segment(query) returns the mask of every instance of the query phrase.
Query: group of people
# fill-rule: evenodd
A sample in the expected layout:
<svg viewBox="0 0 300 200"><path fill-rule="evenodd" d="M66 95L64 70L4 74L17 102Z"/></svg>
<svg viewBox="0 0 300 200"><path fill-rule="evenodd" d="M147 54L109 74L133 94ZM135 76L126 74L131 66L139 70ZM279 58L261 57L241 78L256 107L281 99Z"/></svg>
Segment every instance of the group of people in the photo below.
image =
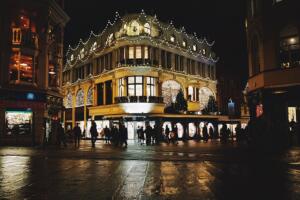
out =
<svg viewBox="0 0 300 200"><path fill-rule="evenodd" d="M150 124L147 124L144 131L144 128L142 126L138 126L137 131L138 142L142 145L144 144L148 145L152 144L156 144L159 143L160 140L159 135L159 131L157 126L151 127Z"/></svg>
<svg viewBox="0 0 300 200"><path fill-rule="evenodd" d="M128 136L128 134L127 129L123 123L121 123L119 124L119 128L114 124L110 129L107 125L103 130L103 134L100 135L104 135L104 139L107 144L109 143L114 145L117 146L121 146L121 147L125 145L126 148L128 144L127 142Z"/></svg>

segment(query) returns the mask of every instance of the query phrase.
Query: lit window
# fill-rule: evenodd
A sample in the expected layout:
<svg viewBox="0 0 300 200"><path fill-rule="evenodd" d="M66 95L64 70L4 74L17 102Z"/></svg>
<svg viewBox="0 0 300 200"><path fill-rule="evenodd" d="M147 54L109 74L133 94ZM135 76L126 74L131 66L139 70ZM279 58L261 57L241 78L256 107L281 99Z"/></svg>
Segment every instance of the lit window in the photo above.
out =
<svg viewBox="0 0 300 200"><path fill-rule="evenodd" d="M189 86L188 89L188 99L191 101L195 100L194 99L194 88L191 86Z"/></svg>
<svg viewBox="0 0 300 200"><path fill-rule="evenodd" d="M85 104L89 105L93 105L93 89L94 88L90 87L87 94L87 103Z"/></svg>
<svg viewBox="0 0 300 200"><path fill-rule="evenodd" d="M97 42L94 42L92 46L91 51L95 51L97 47Z"/></svg>
<svg viewBox="0 0 300 200"><path fill-rule="evenodd" d="M136 46L136 59L141 59L142 58L141 47L142 46Z"/></svg>
<svg viewBox="0 0 300 200"><path fill-rule="evenodd" d="M134 77L128 77L128 81L127 85L128 91L128 96L143 96L143 77L141 76L136 76Z"/></svg>
<svg viewBox="0 0 300 200"><path fill-rule="evenodd" d="M85 51L83 47L80 51L80 59L84 58Z"/></svg>
<svg viewBox="0 0 300 200"><path fill-rule="evenodd" d="M134 47L129 47L129 59L134 59Z"/></svg>
<svg viewBox="0 0 300 200"><path fill-rule="evenodd" d="M70 58L72 62L74 59L74 55L72 54Z"/></svg>
<svg viewBox="0 0 300 200"><path fill-rule="evenodd" d="M207 106L209 99L210 96L213 96L214 98L214 95L212 91L208 88L207 87L203 87L199 89L199 96L200 108L201 110L205 108Z"/></svg>
<svg viewBox="0 0 300 200"><path fill-rule="evenodd" d="M19 17L21 18L20 19L21 29L28 29L30 25L30 21L28 17L23 15Z"/></svg>
<svg viewBox="0 0 300 200"><path fill-rule="evenodd" d="M284 29L280 32L280 64L282 68L287 68L291 67L300 66L300 50L299 33L297 27L293 26L289 26Z"/></svg>
<svg viewBox="0 0 300 200"><path fill-rule="evenodd" d="M183 47L186 47L186 41L183 41L182 44Z"/></svg>
<svg viewBox="0 0 300 200"><path fill-rule="evenodd" d="M76 98L76 107L80 107L84 105L84 92L81 88L77 93Z"/></svg>
<svg viewBox="0 0 300 200"><path fill-rule="evenodd" d="M181 88L180 84L176 81L172 80L166 80L168 81L164 81L162 85L162 90L163 102L168 106L172 104L173 103L175 103L177 94L178 94Z"/></svg>
<svg viewBox="0 0 300 200"><path fill-rule="evenodd" d="M148 77L146 78L147 82L146 80L147 86L147 96L156 96L156 78L152 77Z"/></svg>
<svg viewBox="0 0 300 200"><path fill-rule="evenodd" d="M144 59L149 59L149 53L148 48L146 45L144 48Z"/></svg>
<svg viewBox="0 0 300 200"><path fill-rule="evenodd" d="M65 103L65 107L68 108L72 108L72 95L70 91L67 95Z"/></svg>
<svg viewBox="0 0 300 200"><path fill-rule="evenodd" d="M297 111L297 108L295 107L288 107L288 121L291 122L292 121L297 122L297 113L296 115Z"/></svg>
<svg viewBox="0 0 300 200"><path fill-rule="evenodd" d="M145 23L144 28L144 32L150 35L151 33L150 24L149 23Z"/></svg>
<svg viewBox="0 0 300 200"><path fill-rule="evenodd" d="M170 40L171 42L175 42L175 38L172 34L172 36L170 36Z"/></svg>
<svg viewBox="0 0 300 200"><path fill-rule="evenodd" d="M139 27L140 26L138 22L134 20L134 21L131 22L130 26L130 30L129 35L139 35L140 32Z"/></svg>
<svg viewBox="0 0 300 200"><path fill-rule="evenodd" d="M106 43L106 45L111 45L113 38L113 33L111 33L108 37Z"/></svg>
<svg viewBox="0 0 300 200"><path fill-rule="evenodd" d="M206 49L202 49L202 54L205 55L206 53Z"/></svg>
<svg viewBox="0 0 300 200"><path fill-rule="evenodd" d="M197 51L197 46L194 44L192 47L193 51Z"/></svg>
<svg viewBox="0 0 300 200"><path fill-rule="evenodd" d="M125 96L125 92L124 94L125 90L124 92L125 86L125 79L124 78L120 78L118 81L118 95L119 97L124 96Z"/></svg>
<svg viewBox="0 0 300 200"><path fill-rule="evenodd" d="M14 51L10 59L10 80L18 80L26 82L33 82L33 56L21 55L22 54L18 51Z"/></svg>

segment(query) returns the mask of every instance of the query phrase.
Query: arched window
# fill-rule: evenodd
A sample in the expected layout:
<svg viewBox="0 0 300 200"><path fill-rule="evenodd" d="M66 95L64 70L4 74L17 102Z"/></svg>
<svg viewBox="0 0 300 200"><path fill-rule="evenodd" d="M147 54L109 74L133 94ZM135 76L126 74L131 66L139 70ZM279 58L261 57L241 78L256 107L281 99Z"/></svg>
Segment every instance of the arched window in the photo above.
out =
<svg viewBox="0 0 300 200"><path fill-rule="evenodd" d="M76 107L80 107L84 105L84 92L81 88L77 93L76 98Z"/></svg>
<svg viewBox="0 0 300 200"><path fill-rule="evenodd" d="M207 87L203 87L199 89L199 94L200 110L201 110L205 108L208 102L210 96L214 96L213 92L208 88Z"/></svg>
<svg viewBox="0 0 300 200"><path fill-rule="evenodd" d="M288 26L283 29L280 33L280 64L282 68L287 68L291 67L298 66L300 65L300 52L299 33L297 27L293 26Z"/></svg>
<svg viewBox="0 0 300 200"><path fill-rule="evenodd" d="M72 108L72 96L71 92L69 92L66 97L65 102L65 107L68 108Z"/></svg>
<svg viewBox="0 0 300 200"><path fill-rule="evenodd" d="M182 42L182 46L185 47L186 47L187 42L184 40Z"/></svg>
<svg viewBox="0 0 300 200"><path fill-rule="evenodd" d="M150 24L149 23L145 23L144 26L144 31L145 33L150 35L151 33Z"/></svg>
<svg viewBox="0 0 300 200"><path fill-rule="evenodd" d="M106 43L106 45L110 45L112 43L113 39L113 33L111 33L108 37Z"/></svg>
<svg viewBox="0 0 300 200"><path fill-rule="evenodd" d="M252 63L252 75L254 75L260 72L260 63L259 48L260 50L259 45L259 40L257 35L256 35L252 38L251 47L251 51L252 55L251 59Z"/></svg>
<svg viewBox="0 0 300 200"><path fill-rule="evenodd" d="M83 47L80 51L80 56L79 54L80 59L84 58L85 52L84 48Z"/></svg>
<svg viewBox="0 0 300 200"><path fill-rule="evenodd" d="M86 105L93 105L93 89L94 88L90 87L87 94L87 101Z"/></svg>
<svg viewBox="0 0 300 200"><path fill-rule="evenodd" d="M162 94L164 103L168 106L169 105L171 105L171 103L174 103L176 99L176 97L178 93L181 88L181 86L177 81L171 80L167 80L169 81L164 81L162 85Z"/></svg>

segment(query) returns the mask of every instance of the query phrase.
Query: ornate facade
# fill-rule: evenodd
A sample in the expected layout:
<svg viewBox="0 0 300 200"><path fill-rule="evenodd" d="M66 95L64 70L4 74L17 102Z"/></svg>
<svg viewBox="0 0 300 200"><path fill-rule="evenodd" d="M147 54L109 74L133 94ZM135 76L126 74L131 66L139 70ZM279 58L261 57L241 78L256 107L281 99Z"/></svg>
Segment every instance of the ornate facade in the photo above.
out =
<svg viewBox="0 0 300 200"><path fill-rule="evenodd" d="M100 129L107 125L108 126L116 120L124 120L127 126L133 125L133 133L137 125L148 121L152 124L170 119L176 122L203 118L208 119L217 117L201 115L201 110L207 105L209 96L216 97L216 56L212 49L213 44L204 39L198 39L195 35L187 34L184 29L177 29L172 23L168 24L160 22L155 16L149 16L142 12L138 14L130 14L120 18L117 12L114 22L109 22L104 30L99 34L91 33L86 41L80 40L77 46L68 50L66 63L63 72L63 87L65 111L65 121L67 129L75 125L75 122L79 122L82 129L86 131L88 137L90 123L89 119L94 119ZM183 91L185 97L188 101L188 112L184 114L165 114L165 108L174 104L179 90ZM135 137L130 132L129 138Z"/></svg>
<svg viewBox="0 0 300 200"><path fill-rule="evenodd" d="M60 89L62 82L63 50L63 33L64 27L69 19L63 10L63 1L57 0L47 0L43 1L35 0L5 0L0 2L0 10L1 14L0 19L0 89L0 144L26 145L41 144L47 139L49 139L49 132L53 133L53 140L55 136L55 130L50 130L51 126L51 122L57 121L60 117L60 111L62 107L63 98Z"/></svg>

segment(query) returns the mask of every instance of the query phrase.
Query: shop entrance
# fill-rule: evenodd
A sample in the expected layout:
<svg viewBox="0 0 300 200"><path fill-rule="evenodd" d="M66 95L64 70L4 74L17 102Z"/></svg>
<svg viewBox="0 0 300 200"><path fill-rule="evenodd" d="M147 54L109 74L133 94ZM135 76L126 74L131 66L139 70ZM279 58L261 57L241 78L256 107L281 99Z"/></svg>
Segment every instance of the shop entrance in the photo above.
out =
<svg viewBox="0 0 300 200"><path fill-rule="evenodd" d="M139 127L143 128L144 131L146 126L146 121L128 121L126 122L125 123L126 128L127 126L128 138L130 140L134 140L138 139L137 132L137 131ZM153 128L155 124L155 122L153 121L149 121L150 126Z"/></svg>

